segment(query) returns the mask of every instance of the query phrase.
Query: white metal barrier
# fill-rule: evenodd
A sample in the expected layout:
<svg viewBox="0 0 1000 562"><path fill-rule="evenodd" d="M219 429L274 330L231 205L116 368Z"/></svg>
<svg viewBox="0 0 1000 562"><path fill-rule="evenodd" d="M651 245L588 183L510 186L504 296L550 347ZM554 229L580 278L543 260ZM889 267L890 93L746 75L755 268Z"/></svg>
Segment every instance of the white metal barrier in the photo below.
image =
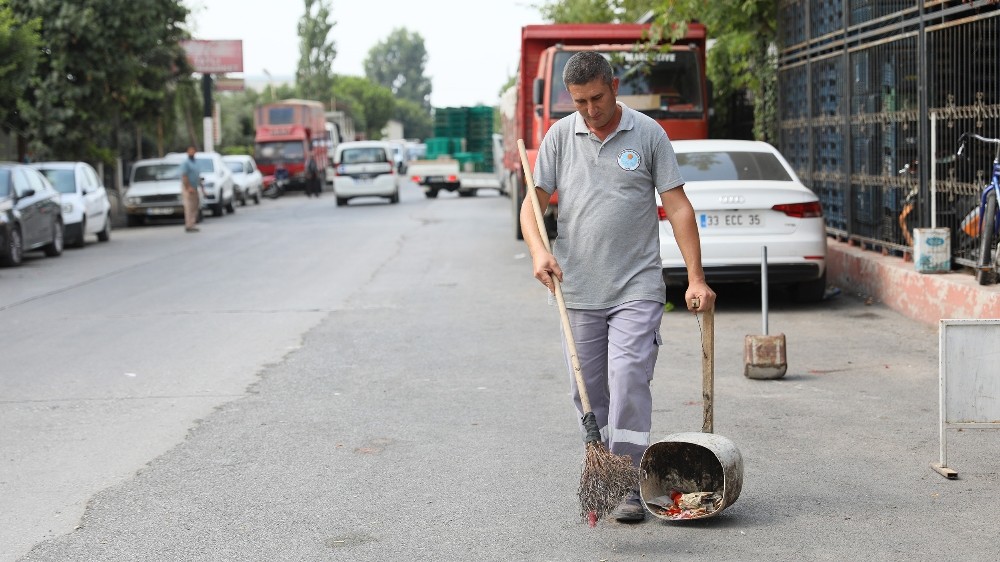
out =
<svg viewBox="0 0 1000 562"><path fill-rule="evenodd" d="M1000 319L946 319L940 321L939 334L940 418L940 461L931 465L934 470L950 479L957 478L958 472L948 467L946 429L1000 429Z"/></svg>

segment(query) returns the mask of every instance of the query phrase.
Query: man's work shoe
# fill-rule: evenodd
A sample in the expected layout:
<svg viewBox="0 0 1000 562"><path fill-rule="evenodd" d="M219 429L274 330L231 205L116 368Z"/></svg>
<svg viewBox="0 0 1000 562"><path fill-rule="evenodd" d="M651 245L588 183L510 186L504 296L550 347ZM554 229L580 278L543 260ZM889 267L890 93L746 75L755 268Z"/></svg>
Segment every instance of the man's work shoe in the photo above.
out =
<svg viewBox="0 0 1000 562"><path fill-rule="evenodd" d="M612 511L610 515L619 522L639 522L645 520L645 509L638 490L633 489L625 497Z"/></svg>

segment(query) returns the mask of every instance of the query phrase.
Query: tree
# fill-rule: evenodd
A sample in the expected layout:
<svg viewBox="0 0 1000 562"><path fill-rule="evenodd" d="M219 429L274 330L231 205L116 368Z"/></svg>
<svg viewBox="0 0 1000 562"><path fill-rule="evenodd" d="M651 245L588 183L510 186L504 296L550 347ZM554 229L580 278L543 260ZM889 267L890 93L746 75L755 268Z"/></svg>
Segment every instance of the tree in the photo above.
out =
<svg viewBox="0 0 1000 562"><path fill-rule="evenodd" d="M425 109L415 102L405 99L395 99L395 111L394 118L402 123L405 136L408 138L425 138L433 136L433 121L431 116Z"/></svg>
<svg viewBox="0 0 1000 562"><path fill-rule="evenodd" d="M330 0L304 0L305 12L298 23L298 33L300 40L300 56L296 76L296 87L301 97L318 101L328 101L334 80L332 65L337 54L335 42L329 39L329 35L335 24L330 18L331 5Z"/></svg>
<svg viewBox="0 0 1000 562"><path fill-rule="evenodd" d="M619 2L603 0L554 0L535 6L539 11L542 17L555 23L603 23L616 21L616 13Z"/></svg>
<svg viewBox="0 0 1000 562"><path fill-rule="evenodd" d="M708 52L707 74L714 87L713 98L716 120L724 119L733 95L741 95L744 90L750 92L754 105L754 136L759 139L773 141L776 137L776 100L777 64L775 47L777 36L777 17L778 3L771 0L735 0L728 2L697 0L551 0L537 7L544 16L558 23L613 21L630 23L651 10L655 16L651 29L650 40L654 45L660 40L682 35L687 22L696 20L705 24L710 38L716 42Z"/></svg>
<svg viewBox="0 0 1000 562"><path fill-rule="evenodd" d="M698 20L704 23L711 38L716 40L714 46L708 52L708 74L713 83L717 112L724 109L727 101L734 95L745 89L751 94L754 106L754 135L757 139L772 142L776 140L777 55L776 51L778 3L771 0L740 0L732 2L706 2L702 0L656 0L657 19L653 27L656 32L662 32L687 21Z"/></svg>
<svg viewBox="0 0 1000 562"><path fill-rule="evenodd" d="M17 107L21 100L30 78L33 74L38 60L40 40L38 32L40 20L19 21L11 9L7 0L0 0L0 53L3 53L3 60L0 60L0 127L6 130L18 130L24 125L19 118Z"/></svg>
<svg viewBox="0 0 1000 562"><path fill-rule="evenodd" d="M365 131L366 138L373 139L381 137L381 131L389 120L394 115L395 103L391 90L383 86L373 83L366 78L349 76L337 76L334 83L333 92L339 103L347 104L349 115L353 118L356 129Z"/></svg>
<svg viewBox="0 0 1000 562"><path fill-rule="evenodd" d="M397 98L410 100L420 105L429 115L430 109L430 98L432 87L430 79L424 75L428 56L422 36L418 33L410 33L404 28L397 28L386 39L371 48L363 64L366 76L372 82L388 88Z"/></svg>
<svg viewBox="0 0 1000 562"><path fill-rule="evenodd" d="M112 160L119 144L119 131L129 129L128 124L154 123L171 111L171 84L190 71L179 42L186 34L182 27L188 13L187 8L175 0L150 0L126 4L118 0L80 0L73 2L58 0L9 0L11 8L22 21L39 18L42 52L35 75L28 81L23 114L32 149L40 155L71 159Z"/></svg>

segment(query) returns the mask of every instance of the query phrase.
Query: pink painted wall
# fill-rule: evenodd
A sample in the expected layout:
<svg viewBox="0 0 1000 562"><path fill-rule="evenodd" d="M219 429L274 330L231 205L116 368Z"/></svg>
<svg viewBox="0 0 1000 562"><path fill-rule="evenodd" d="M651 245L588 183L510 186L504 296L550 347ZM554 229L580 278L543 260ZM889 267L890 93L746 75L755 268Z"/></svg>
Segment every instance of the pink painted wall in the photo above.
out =
<svg viewBox="0 0 1000 562"><path fill-rule="evenodd" d="M863 250L858 247L830 239L828 245L828 284L840 287L844 290L866 295L912 319L935 325L942 319L977 319L1000 318L1000 284L981 287L970 273L962 272L938 273L917 273L913 263L898 257L884 256L877 252Z"/></svg>

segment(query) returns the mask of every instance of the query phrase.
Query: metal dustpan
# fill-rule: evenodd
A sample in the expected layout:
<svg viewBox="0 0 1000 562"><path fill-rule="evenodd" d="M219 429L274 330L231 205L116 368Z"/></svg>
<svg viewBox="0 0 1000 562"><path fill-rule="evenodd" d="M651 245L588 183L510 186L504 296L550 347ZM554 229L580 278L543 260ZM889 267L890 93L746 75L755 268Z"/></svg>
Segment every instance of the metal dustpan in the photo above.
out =
<svg viewBox="0 0 1000 562"><path fill-rule="evenodd" d="M731 440L713 433L714 368L714 312L706 311L702 328L703 374L703 431L674 433L648 447L640 462L640 496L646 509L658 518L671 521L676 520L701 519L714 516L736 501L742 489L743 473L742 454Z"/></svg>

